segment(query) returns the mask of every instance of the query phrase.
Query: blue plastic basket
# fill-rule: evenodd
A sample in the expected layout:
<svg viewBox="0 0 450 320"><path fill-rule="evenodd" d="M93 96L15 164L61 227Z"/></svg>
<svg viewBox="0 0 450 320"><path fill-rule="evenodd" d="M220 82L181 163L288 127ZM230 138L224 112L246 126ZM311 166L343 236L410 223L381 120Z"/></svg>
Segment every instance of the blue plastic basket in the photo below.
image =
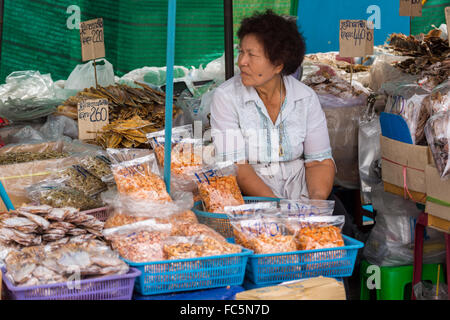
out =
<svg viewBox="0 0 450 320"><path fill-rule="evenodd" d="M223 236L228 239L234 238L234 235L232 227L226 214L220 213L212 213L203 211L203 205L201 201L195 202L193 210L196 215L200 223L205 224L219 233ZM245 203L268 202L278 202L281 200L279 198L259 197L244 197Z"/></svg>
<svg viewBox="0 0 450 320"><path fill-rule="evenodd" d="M286 253L268 254L254 254L250 255L246 270L246 279L257 285L276 283L293 280L321 276L337 278L351 276L353 272L355 262L358 250L364 246L363 243L343 235L345 247L298 251Z"/></svg>
<svg viewBox="0 0 450 320"><path fill-rule="evenodd" d="M163 261L143 263L136 263L123 259L126 263L142 272L140 276L136 281L135 290L142 295L151 295L175 292L239 285L243 284L248 257L254 252L244 248L241 253L225 255Z"/></svg>

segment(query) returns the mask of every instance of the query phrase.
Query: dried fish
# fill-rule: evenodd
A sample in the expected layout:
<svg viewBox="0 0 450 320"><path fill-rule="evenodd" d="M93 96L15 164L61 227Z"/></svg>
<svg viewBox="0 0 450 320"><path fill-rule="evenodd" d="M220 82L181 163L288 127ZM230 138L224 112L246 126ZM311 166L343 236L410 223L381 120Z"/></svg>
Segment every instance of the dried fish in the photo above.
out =
<svg viewBox="0 0 450 320"><path fill-rule="evenodd" d="M407 73L420 76L418 83L425 87L431 89L449 79L450 75L450 48L447 40L441 39L441 30L431 30L427 35L421 34L414 36L408 36L401 34L392 34L388 40L389 46L395 52L408 56L415 57L403 61L394 65L399 69Z"/></svg>
<svg viewBox="0 0 450 320"><path fill-rule="evenodd" d="M66 233L69 235L76 236L84 234L88 233L87 232L87 230L79 228L75 228L70 230Z"/></svg>
<svg viewBox="0 0 450 320"><path fill-rule="evenodd" d="M58 107L57 113L68 115L72 115L73 119L76 119L77 102L87 99L96 98L103 98L108 100L110 122L114 123L118 120L129 120L135 117L138 117L151 123L148 130L158 131L164 127L165 113L165 93L157 91L142 83L135 83L142 88L134 88L124 85L118 85L86 89L75 96L71 97ZM125 136L111 132L109 134L105 133L96 139L96 143L103 146L116 147L143 147L145 142L139 133L137 133L138 140L134 135ZM173 105L173 117L178 116L182 110Z"/></svg>
<svg viewBox="0 0 450 320"><path fill-rule="evenodd" d="M44 190L40 191L39 202L41 203L50 205L56 208L69 207L74 207L78 208L82 210L88 210L98 208L102 206L101 202L95 198L90 197L83 192L79 190L73 188L63 187L53 189L49 190Z"/></svg>
<svg viewBox="0 0 450 320"><path fill-rule="evenodd" d="M0 220L0 225L4 227L11 228L28 227L33 228L33 231L30 232L33 232L37 227L37 225L33 222L26 218L16 217L11 217Z"/></svg>
<svg viewBox="0 0 450 320"><path fill-rule="evenodd" d="M22 249L21 251L13 251L9 253L5 260L6 272L5 277L11 280L14 285L19 286L24 286L65 282L77 271L82 278L94 276L100 276L112 274L122 274L128 272L129 266L119 258L118 254L112 251L104 242L96 241L85 241L76 244L72 243L56 245L54 242L51 246L41 246Z"/></svg>
<svg viewBox="0 0 450 320"><path fill-rule="evenodd" d="M71 188L81 191L87 195L92 197L106 190L107 188L106 184L98 178L91 174L81 166L76 165L66 169L59 174L59 178L63 180L64 184Z"/></svg>
<svg viewBox="0 0 450 320"><path fill-rule="evenodd" d="M19 214L20 215L24 216L35 223L37 225L43 230L46 230L50 225L50 223L45 219L38 215L32 214L23 210L20 207L17 211Z"/></svg>
<svg viewBox="0 0 450 320"><path fill-rule="evenodd" d="M72 224L68 222L55 222L50 224L49 229L60 229L68 231L71 229L75 228L75 225Z"/></svg>
<svg viewBox="0 0 450 320"><path fill-rule="evenodd" d="M60 152L52 151L45 151L40 153L36 152L11 152L0 154L0 165L7 165L11 164L29 162L34 161L54 159L65 158L69 156L69 154Z"/></svg>
<svg viewBox="0 0 450 320"><path fill-rule="evenodd" d="M49 220L63 221L65 219L68 212L63 208L54 208L47 214L46 218Z"/></svg>
<svg viewBox="0 0 450 320"><path fill-rule="evenodd" d="M19 208L20 211L23 212L28 212L34 214L40 214L44 215L49 213L53 208L51 206L47 205L40 205L38 206L28 206Z"/></svg>

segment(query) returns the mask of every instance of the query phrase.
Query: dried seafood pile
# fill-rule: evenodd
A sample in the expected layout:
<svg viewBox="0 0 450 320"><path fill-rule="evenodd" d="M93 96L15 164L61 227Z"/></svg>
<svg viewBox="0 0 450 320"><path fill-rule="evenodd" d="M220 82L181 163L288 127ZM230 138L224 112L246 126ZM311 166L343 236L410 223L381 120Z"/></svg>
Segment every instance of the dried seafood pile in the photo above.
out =
<svg viewBox="0 0 450 320"><path fill-rule="evenodd" d="M320 70L317 72L306 77L302 82L310 87L318 94L327 94L346 99L359 96L364 94L368 95L368 91L361 86L359 87L355 86L355 83L350 84L350 82L337 75L334 70L330 66L324 65L319 65Z"/></svg>
<svg viewBox="0 0 450 320"><path fill-rule="evenodd" d="M34 246L51 243L56 244L79 243L101 237L104 224L93 216L81 213L76 209L68 207L64 208L55 208L45 205L33 206L23 207L11 212L5 213L0 215L0 241L7 243L17 243L23 246Z"/></svg>
<svg viewBox="0 0 450 320"><path fill-rule="evenodd" d="M114 121L102 129L102 133L97 137L96 142L104 148L136 148L147 144L146 134L152 132L159 130L160 129L155 128L154 123L143 119L138 115L134 115L131 119Z"/></svg>
<svg viewBox="0 0 450 320"><path fill-rule="evenodd" d="M129 269L128 265L119 258L117 253L113 252L104 242L93 240L86 242L72 244L32 247L24 248L19 251L15 250L9 253L5 260L6 270L5 276L16 286L31 286L58 283L69 281L74 276L80 280L87 277L102 276L127 273Z"/></svg>
<svg viewBox="0 0 450 320"><path fill-rule="evenodd" d="M105 87L91 88L83 90L76 95L66 100L62 105L58 107L58 112L76 119L77 111L77 106L79 102L88 99L107 99L109 106L109 118L110 122L117 120L127 120L132 118L136 115L145 120L150 121L155 128L160 129L164 127L165 107L165 94L157 91L142 83L136 82L142 88L133 88L126 85L116 85ZM174 106L174 117L182 111Z"/></svg>
<svg viewBox="0 0 450 320"><path fill-rule="evenodd" d="M0 165L6 165L20 163L35 161L44 160L64 158L70 156L66 153L54 151L46 151L44 152L9 152L4 154L0 154Z"/></svg>
<svg viewBox="0 0 450 320"><path fill-rule="evenodd" d="M440 36L441 30L431 30L427 35L421 34L417 36L408 36L401 34L392 34L388 40L389 47L399 54L414 57L396 64L396 67L407 73L415 75L420 75L421 79L419 82L426 85L431 88L435 87L446 80L450 77L450 48L447 40L443 40Z"/></svg>

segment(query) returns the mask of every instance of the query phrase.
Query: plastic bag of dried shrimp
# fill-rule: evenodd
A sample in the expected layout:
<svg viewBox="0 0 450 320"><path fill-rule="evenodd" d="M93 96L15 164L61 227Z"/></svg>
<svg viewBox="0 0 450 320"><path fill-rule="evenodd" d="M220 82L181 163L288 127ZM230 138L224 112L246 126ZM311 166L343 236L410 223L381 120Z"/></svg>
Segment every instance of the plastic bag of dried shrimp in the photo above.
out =
<svg viewBox="0 0 450 320"><path fill-rule="evenodd" d="M280 200L280 210L284 216L294 217L298 217L323 216L331 216L334 210L335 202L334 200L314 200L305 198L305 199L294 200L290 200L284 199Z"/></svg>
<svg viewBox="0 0 450 320"><path fill-rule="evenodd" d="M266 254L273 253L292 252L297 250L296 244L294 238L294 234L287 229L282 221L276 216L261 214L250 214L246 215L238 214L227 214L230 220L230 223L233 228L233 232L235 236L235 242L244 247L254 251L255 254Z"/></svg>
<svg viewBox="0 0 450 320"><path fill-rule="evenodd" d="M173 223L177 222L198 223L195 213L190 210L193 205L192 195L187 194L180 199L174 198L174 202L164 203L148 200L137 200L129 196L120 194L116 194L109 199L104 200L112 209L112 211L105 223L105 229L130 224L149 219L153 219L159 223Z"/></svg>
<svg viewBox="0 0 450 320"><path fill-rule="evenodd" d="M243 197L238 185L236 175L236 166L231 162L222 162L212 166L208 166L200 171L194 173L199 192L205 211L217 213L225 213L224 207L227 206L245 205Z"/></svg>
<svg viewBox="0 0 450 320"><path fill-rule="evenodd" d="M150 220L141 221L131 224L103 230L103 235L110 243L112 248L118 252L120 256L130 261L138 263L164 260L163 245L163 240L169 236L172 229L172 224L158 224L154 219L148 219Z"/></svg>
<svg viewBox="0 0 450 320"><path fill-rule="evenodd" d="M163 248L165 259L169 260L193 258L197 257L212 256L240 253L243 249L238 245L225 242L227 241L222 241L203 235L198 235L196 236L175 236L169 237L163 240Z"/></svg>
<svg viewBox="0 0 450 320"><path fill-rule="evenodd" d="M168 193L167 194L166 186L161 176L157 165L154 153L150 155L124 162L112 165L112 170L117 186L119 193L128 195L135 199L144 199L162 202L171 202L172 200Z"/></svg>

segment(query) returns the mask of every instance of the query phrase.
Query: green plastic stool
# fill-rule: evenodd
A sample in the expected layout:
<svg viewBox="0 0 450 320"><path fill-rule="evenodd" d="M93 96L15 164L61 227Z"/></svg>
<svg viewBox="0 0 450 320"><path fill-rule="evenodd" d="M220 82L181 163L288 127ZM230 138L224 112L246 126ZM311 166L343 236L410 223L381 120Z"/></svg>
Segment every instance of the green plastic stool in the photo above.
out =
<svg viewBox="0 0 450 320"><path fill-rule="evenodd" d="M408 266L390 267L380 267L381 276L380 277L380 289L376 289L376 296L377 300L405 300L404 293L406 285L411 284L413 279L413 265L406 265ZM360 273L361 287L360 296L360 300L370 300L370 292L367 286L367 279L372 275L367 273L367 268L371 265L368 261L364 260L361 262ZM436 285L438 266L440 264L424 264L422 272L422 280L427 280ZM444 273L445 269L443 264L441 264L440 270L439 283L445 283L445 277ZM410 297L410 292L409 295L407 299Z"/></svg>

